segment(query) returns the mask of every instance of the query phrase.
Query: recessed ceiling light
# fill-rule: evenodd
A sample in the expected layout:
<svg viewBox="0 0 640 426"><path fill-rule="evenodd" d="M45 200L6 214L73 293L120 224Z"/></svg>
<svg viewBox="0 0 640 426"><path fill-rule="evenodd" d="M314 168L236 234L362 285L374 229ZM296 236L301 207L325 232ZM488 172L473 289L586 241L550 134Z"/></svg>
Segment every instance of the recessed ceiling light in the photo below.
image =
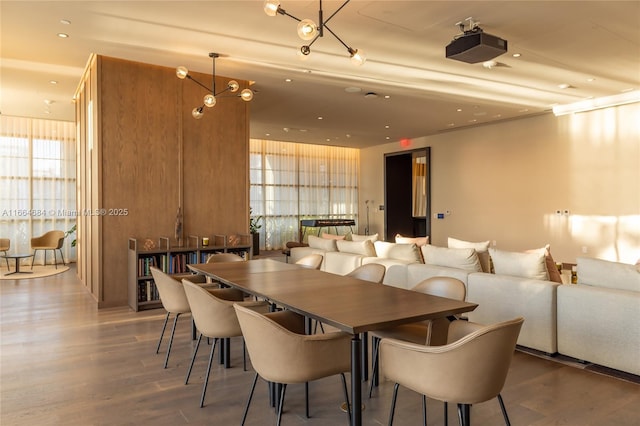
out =
<svg viewBox="0 0 640 426"><path fill-rule="evenodd" d="M594 82L595 80L595 78L587 78L586 81L589 82Z"/></svg>
<svg viewBox="0 0 640 426"><path fill-rule="evenodd" d="M463 110L460 108L459 107L456 111L458 112L462 112Z"/></svg>
<svg viewBox="0 0 640 426"><path fill-rule="evenodd" d="M521 57L521 53L514 53L512 56L512 57L517 58Z"/></svg>
<svg viewBox="0 0 640 426"><path fill-rule="evenodd" d="M391 127L389 125L385 125L385 128L388 129Z"/></svg>
<svg viewBox="0 0 640 426"><path fill-rule="evenodd" d="M455 123L448 123L447 125L448 127L452 127L455 126Z"/></svg>
<svg viewBox="0 0 640 426"><path fill-rule="evenodd" d="M50 80L49 83L53 85L59 84L58 83L58 81L54 80Z"/></svg>
<svg viewBox="0 0 640 426"><path fill-rule="evenodd" d="M563 83L558 85L558 87L561 89L567 89L571 87L571 85L567 83Z"/></svg>
<svg viewBox="0 0 640 426"><path fill-rule="evenodd" d="M467 121L470 123L473 123L478 121L476 119L472 119Z"/></svg>
<svg viewBox="0 0 640 426"><path fill-rule="evenodd" d="M391 138L388 136L384 139L388 140Z"/></svg>
<svg viewBox="0 0 640 426"><path fill-rule="evenodd" d="M68 38L69 36L68 34L64 33L59 33L56 35L60 38Z"/></svg>
<svg viewBox="0 0 640 426"><path fill-rule="evenodd" d="M494 116L493 114L493 118L499 118L503 115L499 114L495 114Z"/></svg>
<svg viewBox="0 0 640 426"><path fill-rule="evenodd" d="M271 134L270 133L266 133L265 136L271 136Z"/></svg>
<svg viewBox="0 0 640 426"><path fill-rule="evenodd" d="M60 22L61 24L66 25L70 25L71 23L72 22L66 19L61 19Z"/></svg>
<svg viewBox="0 0 640 426"><path fill-rule="evenodd" d="M52 105L55 101L47 99L45 99L44 102L47 105Z"/></svg>
<svg viewBox="0 0 640 426"><path fill-rule="evenodd" d="M326 141L329 142L332 140L329 138L327 138Z"/></svg>
<svg viewBox="0 0 640 426"><path fill-rule="evenodd" d="M349 138L352 136L349 134L344 135L348 138Z"/></svg>
<svg viewBox="0 0 640 426"><path fill-rule="evenodd" d="M319 120L323 120L323 117L322 116L318 116L317 119Z"/></svg>
<svg viewBox="0 0 640 426"><path fill-rule="evenodd" d="M287 78L283 81L288 82L292 82L292 79L288 78Z"/></svg>
<svg viewBox="0 0 640 426"><path fill-rule="evenodd" d="M390 95L386 95L385 94L384 99L390 99Z"/></svg>

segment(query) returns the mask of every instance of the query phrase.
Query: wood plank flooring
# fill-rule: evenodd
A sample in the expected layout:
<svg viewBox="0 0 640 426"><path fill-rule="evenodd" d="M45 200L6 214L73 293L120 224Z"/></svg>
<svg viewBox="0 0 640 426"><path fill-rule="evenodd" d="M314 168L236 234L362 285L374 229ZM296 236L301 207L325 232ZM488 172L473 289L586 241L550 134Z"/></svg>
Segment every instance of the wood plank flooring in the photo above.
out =
<svg viewBox="0 0 640 426"><path fill-rule="evenodd" d="M209 346L201 347L189 385L183 383L193 345L190 336L190 317L186 316L179 321L168 369L162 369L166 346L156 356L155 347L164 316L163 309L135 313L126 308L98 310L90 295L76 278L73 268L63 274L47 278L0 282L0 422L1 426L66 425L222 425L239 424L254 372L242 370L241 341L234 340L232 346L232 368L226 370L216 363L213 367L204 408L198 408ZM504 389L502 393L513 425L640 425L640 385L517 351ZM303 386L289 386L282 425L325 425L348 424L346 415L338 409L343 399L340 377L332 377L311 384L311 418L305 418ZM383 381L372 399L365 399L364 425L382 425L387 423L392 387L391 383ZM394 425L421 425L421 396L401 387ZM268 407L267 386L259 382L248 419L247 425L275 425L275 411ZM503 421L497 400L473 406L472 419L473 425L502 425ZM429 425L443 425L442 403L429 400ZM457 419L454 407L450 407L450 424L456 424Z"/></svg>

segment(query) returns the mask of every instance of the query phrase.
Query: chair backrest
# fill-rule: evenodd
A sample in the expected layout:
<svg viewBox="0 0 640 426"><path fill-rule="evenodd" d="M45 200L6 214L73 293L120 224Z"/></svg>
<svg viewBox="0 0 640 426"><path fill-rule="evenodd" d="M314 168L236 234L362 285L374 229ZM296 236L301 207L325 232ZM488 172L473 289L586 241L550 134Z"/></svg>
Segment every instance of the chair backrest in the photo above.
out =
<svg viewBox="0 0 640 426"><path fill-rule="evenodd" d="M59 249L62 247L64 240L64 232L57 230L47 231L43 236L31 238L31 244L32 248L37 247L43 249Z"/></svg>
<svg viewBox="0 0 640 426"><path fill-rule="evenodd" d="M320 269L324 257L320 254L309 254L299 259L295 264L311 269Z"/></svg>
<svg viewBox="0 0 640 426"><path fill-rule="evenodd" d="M0 251L8 251L10 248L10 239L6 238L0 238Z"/></svg>
<svg viewBox="0 0 640 426"><path fill-rule="evenodd" d="M475 330L448 345L435 347L418 345L391 339L382 339L380 346L380 351L384 373L388 378L428 397L453 403L470 404L484 402L497 396L503 388L512 359L519 333L523 322L523 317L492 325L484 326L463 321L454 321L451 328L456 329L459 323L465 322L464 330Z"/></svg>
<svg viewBox="0 0 640 426"><path fill-rule="evenodd" d="M182 283L191 311L196 327L204 336L215 338L224 338L238 336L242 334L233 305L235 301L229 301L215 296L210 292L199 285L183 278Z"/></svg>
<svg viewBox="0 0 640 426"><path fill-rule="evenodd" d="M457 300L464 301L466 296L466 287L462 281L453 277L439 276L431 277L424 280L415 285L411 290L423 293Z"/></svg>
<svg viewBox="0 0 640 426"><path fill-rule="evenodd" d="M152 275L162 303L166 311L173 313L186 313L190 312L190 308L184 289L183 284L162 271L155 267L149 267Z"/></svg>
<svg viewBox="0 0 640 426"><path fill-rule="evenodd" d="M244 258L234 253L219 253L211 255L208 259L206 263L232 262L237 261L244 261Z"/></svg>
<svg viewBox="0 0 640 426"><path fill-rule="evenodd" d="M466 296L466 288L463 282L455 278L443 276L438 276L424 279L410 290L426 294L463 301ZM438 318L427 321L429 326L426 340L426 344L433 346L443 345L447 343L449 327L450 322L448 318Z"/></svg>
<svg viewBox="0 0 640 426"><path fill-rule="evenodd" d="M382 283L385 275L386 269L384 265L373 263L362 265L350 272L347 276L377 283Z"/></svg>
<svg viewBox="0 0 640 426"><path fill-rule="evenodd" d="M337 332L315 335L304 335L304 317L290 311L281 311L263 315L245 307L236 304L235 309L242 330L253 367L263 379L278 383L301 383L350 370L350 335L341 332Z"/></svg>

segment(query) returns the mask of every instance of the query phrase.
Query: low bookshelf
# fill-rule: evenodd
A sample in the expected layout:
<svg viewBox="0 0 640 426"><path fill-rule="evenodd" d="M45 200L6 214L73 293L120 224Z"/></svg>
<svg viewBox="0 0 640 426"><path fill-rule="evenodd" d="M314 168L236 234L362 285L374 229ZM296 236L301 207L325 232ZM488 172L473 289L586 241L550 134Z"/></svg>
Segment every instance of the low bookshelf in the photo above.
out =
<svg viewBox="0 0 640 426"><path fill-rule="evenodd" d="M211 237L190 236L186 241L186 245L171 247L169 237L161 237L157 240L129 238L128 243L128 305L135 311L158 308L162 306L150 269L153 266L169 274L189 273L188 264L205 263L209 256L219 253L235 253L248 260L251 258L252 248L250 235L239 234L241 235L215 235Z"/></svg>

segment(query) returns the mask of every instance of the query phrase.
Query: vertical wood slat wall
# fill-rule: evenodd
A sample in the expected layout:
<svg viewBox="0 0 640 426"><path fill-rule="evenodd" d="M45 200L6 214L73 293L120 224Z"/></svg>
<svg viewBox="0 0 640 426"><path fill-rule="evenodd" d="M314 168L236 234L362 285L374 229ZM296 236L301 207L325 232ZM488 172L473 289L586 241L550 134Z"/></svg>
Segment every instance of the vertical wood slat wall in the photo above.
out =
<svg viewBox="0 0 640 426"><path fill-rule="evenodd" d="M81 215L78 219L78 275L101 307L127 305L127 244L130 237L157 241L160 236L168 236L175 245L175 224L178 207L182 207L184 240L190 235L248 233L249 197L249 104L237 98L219 98L216 106L207 110L201 121L191 118L191 109L202 104L205 90L192 82L176 78L174 69L94 55L89 62L76 96L76 112L78 131L78 211L103 211L100 215ZM211 76L192 73L199 82L210 82ZM229 79L217 76L216 85L223 87ZM246 87L247 81L239 81L241 87ZM90 103L93 119L88 116Z"/></svg>

